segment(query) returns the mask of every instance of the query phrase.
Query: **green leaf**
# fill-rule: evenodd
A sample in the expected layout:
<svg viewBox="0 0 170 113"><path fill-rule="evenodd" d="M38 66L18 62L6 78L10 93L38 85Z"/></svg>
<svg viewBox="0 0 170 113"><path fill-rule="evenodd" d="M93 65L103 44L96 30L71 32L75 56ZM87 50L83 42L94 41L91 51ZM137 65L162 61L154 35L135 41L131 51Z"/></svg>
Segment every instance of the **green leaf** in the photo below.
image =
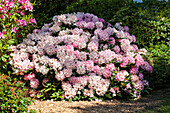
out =
<svg viewBox="0 0 170 113"><path fill-rule="evenodd" d="M71 99L70 97L69 102L72 102L72 98Z"/></svg>
<svg viewBox="0 0 170 113"><path fill-rule="evenodd" d="M44 91L45 92L47 92L51 90L53 88L49 88Z"/></svg>
<svg viewBox="0 0 170 113"><path fill-rule="evenodd" d="M108 98L112 98L111 93L107 94L104 95Z"/></svg>
<svg viewBox="0 0 170 113"><path fill-rule="evenodd" d="M1 57L2 59L2 61L6 62L7 59L3 56Z"/></svg>
<svg viewBox="0 0 170 113"><path fill-rule="evenodd" d="M93 99L97 99L96 95L95 97L94 95Z"/></svg>

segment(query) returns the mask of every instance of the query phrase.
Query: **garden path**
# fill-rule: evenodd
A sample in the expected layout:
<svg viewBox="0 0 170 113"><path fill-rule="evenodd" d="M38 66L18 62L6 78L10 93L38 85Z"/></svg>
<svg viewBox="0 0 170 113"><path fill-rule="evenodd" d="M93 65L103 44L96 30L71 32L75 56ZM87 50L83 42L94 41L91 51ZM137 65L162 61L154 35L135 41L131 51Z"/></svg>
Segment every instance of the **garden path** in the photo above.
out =
<svg viewBox="0 0 170 113"><path fill-rule="evenodd" d="M153 91L152 91L150 95L147 95L137 100L117 100L101 102L95 101L82 101L76 102L50 101L42 101L36 100L36 102L29 106L29 110L31 109L35 110L39 113L126 113L146 112L151 111L152 113L161 112L162 112L161 109L162 105L167 105L167 103L169 108L170 106L170 88L165 89Z"/></svg>

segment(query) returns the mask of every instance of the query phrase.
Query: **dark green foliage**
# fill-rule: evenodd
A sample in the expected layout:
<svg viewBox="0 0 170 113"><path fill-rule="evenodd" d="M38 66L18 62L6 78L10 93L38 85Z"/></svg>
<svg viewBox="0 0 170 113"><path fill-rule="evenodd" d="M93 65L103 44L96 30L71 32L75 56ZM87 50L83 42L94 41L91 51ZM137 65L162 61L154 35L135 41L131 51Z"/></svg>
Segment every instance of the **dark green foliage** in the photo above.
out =
<svg viewBox="0 0 170 113"><path fill-rule="evenodd" d="M154 45L150 46L149 50L148 48L149 54L147 56L148 58L146 59L149 59L149 63L152 64L153 68L154 69L152 74L150 75L148 75L148 80L150 80L150 86L156 89L163 87L166 87L167 84L170 83L170 48L168 44L168 46L164 44L159 44L161 45Z"/></svg>
<svg viewBox="0 0 170 113"><path fill-rule="evenodd" d="M37 25L38 25L40 29L44 24L44 23L48 23L52 22L52 18L54 15L58 15L61 14L62 11L65 10L66 6L67 6L76 1L78 0L63 0L65 1L61 0L30 0L31 2L35 2L34 10L33 14L34 12L34 17L35 17L37 21Z"/></svg>
<svg viewBox="0 0 170 113"><path fill-rule="evenodd" d="M130 4L129 7L123 8L117 12L118 13L112 17L114 18L110 20L111 23L120 22L122 22L124 26L125 25L129 26L130 30L130 34L136 35L137 39L137 43L139 47L143 47L147 48L148 52L149 52L148 57L150 63L152 63L153 69L153 73L150 75L148 75L148 80L149 78L151 87L155 88L164 87L167 82L168 84L169 80L170 61L170 57L169 49L170 51L169 43L170 39L169 35L170 31L170 10L169 5L168 3L164 1L147 0L143 2L145 3L138 3Z"/></svg>
<svg viewBox="0 0 170 113"><path fill-rule="evenodd" d="M28 105L32 104L31 103L31 99L28 97L27 97L26 93L27 89L24 88L24 84L16 79L12 80L11 77L3 75L0 75L0 109L1 113L10 113L14 112L21 113L21 112L23 113L28 112Z"/></svg>
<svg viewBox="0 0 170 113"><path fill-rule="evenodd" d="M164 44L165 42L168 46L170 39L170 37L168 37L168 33L170 32L170 18L169 20L170 14L169 16L170 12L169 4L165 1L151 0L147 0L142 3L132 3L127 6L129 7L124 7L119 10L110 20L110 22L114 24L117 22L122 22L122 23L130 28L130 34L132 34L136 36L137 38L137 42L140 47L144 47L146 46L158 44L158 42L164 41Z"/></svg>
<svg viewBox="0 0 170 113"><path fill-rule="evenodd" d="M150 0L146 0L142 3L137 3L129 4L129 6L124 8L121 8L113 18L109 21L113 24L117 22L122 22L122 23L130 28L130 34L132 34L136 36L139 47L143 47L147 48L148 52L149 62L152 63L153 69L153 73L150 75L148 75L148 79L150 80L150 86L154 88L165 87L165 85L169 82L170 59L170 46L169 42L170 40L170 12L169 3L164 1Z"/></svg>
<svg viewBox="0 0 170 113"><path fill-rule="evenodd" d="M120 8L125 7L126 7L128 3L131 3L129 2L133 0L78 0L80 1L76 2L73 4L67 7L65 11L63 12L65 13L80 12L91 13L98 16L98 17L103 18L108 21L108 20L112 19L112 17L118 12Z"/></svg>

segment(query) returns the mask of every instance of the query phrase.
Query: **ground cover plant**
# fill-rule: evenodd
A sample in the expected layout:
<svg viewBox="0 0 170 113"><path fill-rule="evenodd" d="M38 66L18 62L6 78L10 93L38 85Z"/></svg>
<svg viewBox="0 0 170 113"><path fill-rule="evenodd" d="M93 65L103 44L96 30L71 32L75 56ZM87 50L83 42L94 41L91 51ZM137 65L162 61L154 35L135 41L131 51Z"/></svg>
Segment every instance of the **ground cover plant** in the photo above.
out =
<svg viewBox="0 0 170 113"><path fill-rule="evenodd" d="M12 80L10 76L2 75L0 75L0 109L1 113L5 113L20 112L28 112L28 105L30 105L32 100L31 98L27 97L26 93L27 91L28 90L24 88L25 86L23 82L17 80L16 78Z"/></svg>
<svg viewBox="0 0 170 113"><path fill-rule="evenodd" d="M11 55L10 63L14 72L12 73L17 76L21 76L33 90L30 92L30 96L45 99L54 98L52 99L58 100L62 99L71 101L74 100L85 100L100 99L104 100L116 97L131 98L136 98L140 97L142 91L147 91L149 84L142 73L146 71L152 73L152 68L147 61L143 59L147 53L146 49L139 49L135 43L136 41L136 36L128 34L129 28L126 26L122 27L118 22L114 27L103 19L89 13L79 13L57 15L53 17L53 23L46 24L40 29L36 29L24 39L22 43L18 44L13 50L14 51Z"/></svg>

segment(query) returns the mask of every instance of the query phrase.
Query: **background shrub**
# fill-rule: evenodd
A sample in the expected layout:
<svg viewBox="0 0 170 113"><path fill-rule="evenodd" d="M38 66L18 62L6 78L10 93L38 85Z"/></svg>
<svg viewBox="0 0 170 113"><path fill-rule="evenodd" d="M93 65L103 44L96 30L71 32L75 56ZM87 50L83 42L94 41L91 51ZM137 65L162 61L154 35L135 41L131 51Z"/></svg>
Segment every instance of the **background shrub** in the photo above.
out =
<svg viewBox="0 0 170 113"><path fill-rule="evenodd" d="M103 18L107 21L111 19L112 19L113 15L114 15L121 9L119 8L125 7L133 0L79 0L79 1L74 3L66 8L67 9L62 11L65 13L81 12L88 13L92 13L101 18Z"/></svg>
<svg viewBox="0 0 170 113"><path fill-rule="evenodd" d="M120 9L110 20L111 23L122 22L123 25L126 25L130 27L135 29L130 29L130 31L129 32L136 36L138 45L141 47L141 46L145 47L143 46L155 45L161 42L162 43L166 43L164 44L169 45L169 43L170 37L168 37L168 33L170 29L170 23L169 25L170 20L169 17L170 17L169 13L170 11L169 4L165 1L150 0L146 0L142 2L144 3L131 3L126 7L120 8Z"/></svg>
<svg viewBox="0 0 170 113"><path fill-rule="evenodd" d="M161 44L160 42L160 45L153 45L149 47L151 48L148 48L149 52L148 56L147 54L147 59L149 59L150 64L151 64L154 70L152 74L148 75L148 79L150 82L151 87L156 89L164 87L162 88L164 88L169 86L170 80L170 74L169 76L170 70L170 50L169 45Z"/></svg>
<svg viewBox="0 0 170 113"><path fill-rule="evenodd" d="M129 7L121 8L113 18L109 21L112 23L118 22L122 22L123 25L126 25L133 29L128 30L130 33L136 36L139 47L143 47L147 48L148 52L149 52L148 57L150 63L152 63L153 68L153 72L148 78L150 79L151 87L155 88L164 87L166 87L162 84L165 84L169 82L169 78L170 62L170 57L169 49L170 51L169 43L170 39L169 35L170 29L170 14L169 16L170 10L168 2L164 1L150 0L146 0L142 2L144 3L132 3L127 6Z"/></svg>

